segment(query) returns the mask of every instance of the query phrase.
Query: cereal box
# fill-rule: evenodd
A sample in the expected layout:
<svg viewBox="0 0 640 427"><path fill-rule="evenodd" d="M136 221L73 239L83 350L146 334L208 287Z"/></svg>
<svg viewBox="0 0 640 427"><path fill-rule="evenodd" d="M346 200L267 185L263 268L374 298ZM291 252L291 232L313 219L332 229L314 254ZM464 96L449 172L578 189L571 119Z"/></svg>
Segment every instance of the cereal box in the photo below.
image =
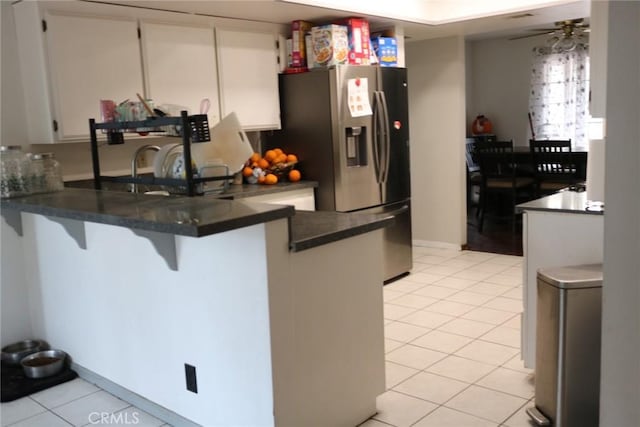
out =
<svg viewBox="0 0 640 427"><path fill-rule="evenodd" d="M372 39L372 47L377 56L380 66L393 67L397 66L397 56L398 56L396 39L392 37L376 37Z"/></svg>
<svg viewBox="0 0 640 427"><path fill-rule="evenodd" d="M306 67L307 63L305 43L305 34L310 31L313 26L313 24L309 22L300 20L292 21L291 27L292 29L292 56L291 67Z"/></svg>
<svg viewBox="0 0 640 427"><path fill-rule="evenodd" d="M349 50L348 41L348 32L346 26L336 25L331 24L312 28L311 37L312 35L313 59L313 67L328 67L333 65L344 64L348 63L348 54Z"/></svg>
<svg viewBox="0 0 640 427"><path fill-rule="evenodd" d="M305 34L306 54L306 58L308 59L307 64L309 70L314 68L314 63L313 58L314 58L313 54L313 50L312 37L310 33Z"/></svg>
<svg viewBox="0 0 640 427"><path fill-rule="evenodd" d="M348 18L339 22L339 23L347 26L349 41L349 64L356 65L370 65L370 38L369 25L367 20L362 18Z"/></svg>

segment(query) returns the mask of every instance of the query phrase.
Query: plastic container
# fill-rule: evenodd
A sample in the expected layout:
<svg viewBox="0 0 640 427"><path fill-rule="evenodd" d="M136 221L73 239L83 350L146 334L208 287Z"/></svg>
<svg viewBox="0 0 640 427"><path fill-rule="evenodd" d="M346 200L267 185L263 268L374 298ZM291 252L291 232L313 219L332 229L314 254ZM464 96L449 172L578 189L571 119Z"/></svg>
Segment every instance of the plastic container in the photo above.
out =
<svg viewBox="0 0 640 427"><path fill-rule="evenodd" d="M30 193L28 182L29 168L30 163L27 155L22 150L20 146L0 146L0 198L7 198L26 195Z"/></svg>

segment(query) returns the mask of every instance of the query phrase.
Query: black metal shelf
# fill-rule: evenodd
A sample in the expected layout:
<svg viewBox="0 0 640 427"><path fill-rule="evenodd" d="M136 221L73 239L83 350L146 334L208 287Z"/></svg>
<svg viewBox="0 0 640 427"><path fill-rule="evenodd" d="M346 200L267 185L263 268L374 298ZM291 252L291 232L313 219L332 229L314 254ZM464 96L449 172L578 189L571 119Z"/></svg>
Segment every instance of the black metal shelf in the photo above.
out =
<svg viewBox="0 0 640 427"><path fill-rule="evenodd" d="M138 184L175 186L185 188L188 196L196 195L196 185L211 181L234 179L231 175L209 177L203 178L194 178L191 151L191 143L200 143L210 141L209 127L206 115L199 115L189 116L186 111L181 111L180 117L153 117L143 121L113 122L96 123L94 118L89 119L90 137L94 177L94 188L98 190L102 189L102 181ZM123 133L155 132L163 131L158 127L179 126L182 140L185 172L186 179L147 177L123 177L103 176L100 172L100 166L97 136L97 130L108 130L110 135L114 133L120 135L120 143L124 143Z"/></svg>

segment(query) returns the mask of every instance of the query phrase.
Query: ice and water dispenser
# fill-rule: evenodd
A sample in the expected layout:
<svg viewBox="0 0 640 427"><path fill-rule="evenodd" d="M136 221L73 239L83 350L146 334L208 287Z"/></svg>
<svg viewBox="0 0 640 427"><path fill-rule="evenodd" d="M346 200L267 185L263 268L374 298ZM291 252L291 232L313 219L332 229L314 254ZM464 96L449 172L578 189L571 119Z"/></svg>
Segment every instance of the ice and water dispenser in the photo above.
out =
<svg viewBox="0 0 640 427"><path fill-rule="evenodd" d="M347 166L351 167L358 166L367 166L367 127L363 126L358 126L356 127L348 127L344 129L345 133L346 147L346 154Z"/></svg>

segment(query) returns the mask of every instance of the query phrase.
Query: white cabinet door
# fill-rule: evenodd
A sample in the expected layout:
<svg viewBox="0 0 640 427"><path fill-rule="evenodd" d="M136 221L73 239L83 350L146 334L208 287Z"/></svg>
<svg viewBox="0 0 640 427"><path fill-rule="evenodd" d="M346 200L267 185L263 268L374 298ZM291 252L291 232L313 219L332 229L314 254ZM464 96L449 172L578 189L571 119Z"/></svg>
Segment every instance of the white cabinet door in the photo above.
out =
<svg viewBox="0 0 640 427"><path fill-rule="evenodd" d="M208 111L209 123L211 127L220 120L214 33L213 27L203 27L141 22L142 46L143 59L146 81L146 96L154 101L156 106L166 104L184 107L192 114L199 114L202 99L208 99L210 106Z"/></svg>
<svg viewBox="0 0 640 427"><path fill-rule="evenodd" d="M56 12L46 13L47 30L45 34L47 41L47 51L50 67L50 81L54 110L54 119L58 123L57 140L87 139L89 132L88 118L95 118L100 121L99 100L110 99L118 103L128 98L135 101L136 93L142 93L143 87L139 43L137 35L137 22L133 20L67 15Z"/></svg>
<svg viewBox="0 0 640 427"><path fill-rule="evenodd" d="M280 129L280 118L278 84L278 70L276 44L276 38L273 33L251 32L216 28L217 47L219 68L219 81L221 101L221 113L223 117L232 112L236 113L241 124L245 130Z"/></svg>

